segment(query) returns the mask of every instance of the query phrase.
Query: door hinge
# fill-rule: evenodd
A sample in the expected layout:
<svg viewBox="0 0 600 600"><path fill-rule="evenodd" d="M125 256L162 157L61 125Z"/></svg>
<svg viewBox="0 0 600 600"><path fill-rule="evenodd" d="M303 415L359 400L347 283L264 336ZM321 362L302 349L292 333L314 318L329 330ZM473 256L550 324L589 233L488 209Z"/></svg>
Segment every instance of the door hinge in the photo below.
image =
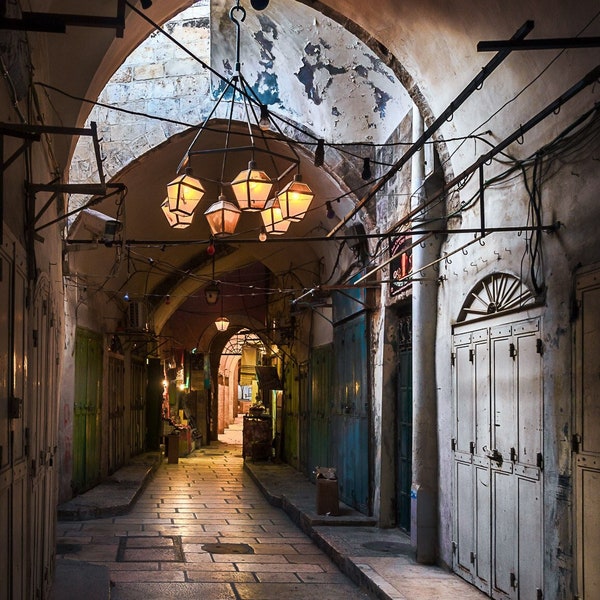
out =
<svg viewBox="0 0 600 600"><path fill-rule="evenodd" d="M457 543L454 541L452 541L451 544L452 549L452 553L456 553L457 549Z"/></svg>
<svg viewBox="0 0 600 600"><path fill-rule="evenodd" d="M541 589L537 588L536 593L537 591L537 597L536 595L537 600L543 600L543 591Z"/></svg>
<svg viewBox="0 0 600 600"><path fill-rule="evenodd" d="M510 343L509 348L509 355L511 358L515 358L517 354L516 347L514 343Z"/></svg>
<svg viewBox="0 0 600 600"><path fill-rule="evenodd" d="M33 329L32 333L33 347L36 348L38 347L38 330Z"/></svg>
<svg viewBox="0 0 600 600"><path fill-rule="evenodd" d="M471 363L474 362L474 351L473 349L469 349L469 360Z"/></svg>
<svg viewBox="0 0 600 600"><path fill-rule="evenodd" d="M536 352L541 355L543 355L544 348L543 347L543 343L540 337L536 341Z"/></svg>
<svg viewBox="0 0 600 600"><path fill-rule="evenodd" d="M476 555L475 553L471 551L470 554L470 562L475 565Z"/></svg>
<svg viewBox="0 0 600 600"><path fill-rule="evenodd" d="M544 462L542 453L537 453L537 467L541 470L543 471L544 467Z"/></svg>
<svg viewBox="0 0 600 600"><path fill-rule="evenodd" d="M572 452L574 453L578 453L580 452L581 442L581 436L578 434L574 434L572 437L571 446L572 444Z"/></svg>
<svg viewBox="0 0 600 600"><path fill-rule="evenodd" d="M510 576L510 586L514 589L516 589L518 585L517 579L515 573L511 573Z"/></svg>
<svg viewBox="0 0 600 600"><path fill-rule="evenodd" d="M451 366L455 366L456 355L453 351L451 354Z"/></svg>
<svg viewBox="0 0 600 600"><path fill-rule="evenodd" d="M514 447L511 447L510 452L510 459L513 463L517 462L517 455L516 451Z"/></svg>
<svg viewBox="0 0 600 600"><path fill-rule="evenodd" d="M456 451L456 440L457 439L453 438L451 440L451 449L452 451Z"/></svg>
<svg viewBox="0 0 600 600"><path fill-rule="evenodd" d="M471 441L469 445L470 451L470 452L473 456L475 453L475 443Z"/></svg>

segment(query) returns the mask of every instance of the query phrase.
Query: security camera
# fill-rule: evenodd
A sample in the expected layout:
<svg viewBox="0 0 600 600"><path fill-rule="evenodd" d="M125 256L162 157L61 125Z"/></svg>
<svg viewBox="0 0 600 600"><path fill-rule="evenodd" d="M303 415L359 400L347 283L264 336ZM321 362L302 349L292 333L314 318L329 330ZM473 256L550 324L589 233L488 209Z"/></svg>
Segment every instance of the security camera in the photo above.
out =
<svg viewBox="0 0 600 600"><path fill-rule="evenodd" d="M122 223L110 216L89 208L81 210L72 227L72 236L77 238L77 233L81 228L91 233L93 238L103 243L108 246L114 242L117 235L122 229Z"/></svg>

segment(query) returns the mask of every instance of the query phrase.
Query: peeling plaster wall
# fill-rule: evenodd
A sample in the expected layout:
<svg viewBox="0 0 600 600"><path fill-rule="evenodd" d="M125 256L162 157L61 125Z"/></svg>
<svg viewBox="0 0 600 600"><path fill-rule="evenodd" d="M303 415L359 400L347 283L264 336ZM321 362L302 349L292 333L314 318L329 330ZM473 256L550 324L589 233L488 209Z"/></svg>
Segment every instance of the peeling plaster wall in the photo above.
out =
<svg viewBox="0 0 600 600"><path fill-rule="evenodd" d="M315 134L329 142L381 142L387 138L410 107L408 96L391 70L365 45L336 22L300 3L294 3L284 0L271 0L267 9L260 12L249 9L245 20L241 25L241 72L263 103L268 104L270 109L305 126ZM211 10L211 63L219 72L230 76L234 74L235 62L235 27L228 15L231 3L226 0L213 0ZM213 80L215 89L219 89L221 82Z"/></svg>

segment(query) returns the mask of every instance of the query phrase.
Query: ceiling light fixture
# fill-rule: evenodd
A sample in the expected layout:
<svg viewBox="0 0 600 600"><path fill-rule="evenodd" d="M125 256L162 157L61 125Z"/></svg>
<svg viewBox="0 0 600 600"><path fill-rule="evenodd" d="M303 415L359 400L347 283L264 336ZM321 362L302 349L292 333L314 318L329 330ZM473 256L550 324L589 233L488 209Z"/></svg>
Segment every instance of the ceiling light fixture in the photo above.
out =
<svg viewBox="0 0 600 600"><path fill-rule="evenodd" d="M229 326L230 322L228 318L224 316L223 303L223 297L221 294L221 315L215 321L215 326L219 332L223 332L227 330Z"/></svg>
<svg viewBox="0 0 600 600"><path fill-rule="evenodd" d="M261 212L266 233L283 234L291 222L302 220L314 196L309 186L303 182L299 172L300 158L293 145L270 115L268 108L260 99L241 73L240 48L240 23L246 19L246 11L238 0L228 13L236 28L236 59L235 74L226 81L215 104L201 126L177 168L178 176L167 185L168 197L161 205L170 227L183 228L190 226L196 208L211 187L218 190L218 200L203 211L214 237L232 235L243 212ZM204 149L197 148L210 120L224 112L217 110L222 102L231 105L226 109L227 121L220 134L225 139L220 147L212 141L206 143ZM230 180L226 175L233 168L240 169L239 160L233 157L246 154L247 167ZM220 179L211 179L216 166L209 159L221 154ZM271 176L259 168L257 156L268 159ZM257 0L251 4L257 10L265 9L269 1ZM198 162L194 177L191 168L192 162ZM236 123L233 116L237 114L243 115L242 120L238 118ZM289 175L295 171L294 179L289 182ZM213 134L217 126L211 126L210 130ZM204 158L201 165L198 157Z"/></svg>

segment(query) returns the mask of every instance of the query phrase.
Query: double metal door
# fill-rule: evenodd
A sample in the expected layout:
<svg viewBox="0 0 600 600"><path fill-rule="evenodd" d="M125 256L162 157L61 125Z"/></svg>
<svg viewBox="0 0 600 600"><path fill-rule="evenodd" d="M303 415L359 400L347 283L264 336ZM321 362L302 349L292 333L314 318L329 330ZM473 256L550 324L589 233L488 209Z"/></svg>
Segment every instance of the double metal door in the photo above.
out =
<svg viewBox="0 0 600 600"><path fill-rule="evenodd" d="M543 597L542 585L543 511L542 495L543 473L542 434L542 359L538 318L478 328L464 329L456 331L453 351L455 432L452 441L454 472L454 570L495 599L535 599Z"/></svg>

